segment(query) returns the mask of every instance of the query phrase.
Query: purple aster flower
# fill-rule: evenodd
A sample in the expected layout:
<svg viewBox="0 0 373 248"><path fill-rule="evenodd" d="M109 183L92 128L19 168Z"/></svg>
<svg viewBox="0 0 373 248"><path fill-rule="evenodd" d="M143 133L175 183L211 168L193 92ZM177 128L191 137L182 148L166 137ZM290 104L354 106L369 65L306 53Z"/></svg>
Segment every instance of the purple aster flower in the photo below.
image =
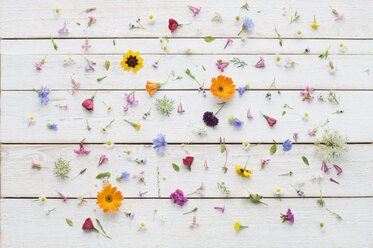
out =
<svg viewBox="0 0 373 248"><path fill-rule="evenodd" d="M50 89L45 86L42 86L40 90L33 89L38 93L38 96L40 99L41 104L47 104L49 100L48 96L50 92Z"/></svg>
<svg viewBox="0 0 373 248"><path fill-rule="evenodd" d="M161 153L165 151L166 149L167 143L165 139L165 135L161 134L158 134L157 138L155 139L153 139L153 145L154 145L153 147L156 151L157 153Z"/></svg>
<svg viewBox="0 0 373 248"><path fill-rule="evenodd" d="M292 147L292 141L289 139L288 139L284 141L282 145L283 147L283 151L289 151Z"/></svg>
<svg viewBox="0 0 373 248"><path fill-rule="evenodd" d="M286 213L287 214L281 214L281 218L283 219L283 222L288 221L291 223L294 223L294 216L291 211L291 209L288 209Z"/></svg>
<svg viewBox="0 0 373 248"><path fill-rule="evenodd" d="M212 113L214 112L208 112L208 111L203 114L203 120L207 126L213 127L217 125L219 123L219 119Z"/></svg>
<svg viewBox="0 0 373 248"><path fill-rule="evenodd" d="M238 36L245 30L249 30L254 28L254 22L252 21L253 20L247 17L244 17L243 20L242 28L240 32L239 31Z"/></svg>
<svg viewBox="0 0 373 248"><path fill-rule="evenodd" d="M170 194L171 199L180 206L182 206L189 200L184 196L183 191L182 191L178 189L176 191Z"/></svg>
<svg viewBox="0 0 373 248"><path fill-rule="evenodd" d="M238 90L239 96L242 96L245 92L247 89L246 85L245 87L239 87Z"/></svg>

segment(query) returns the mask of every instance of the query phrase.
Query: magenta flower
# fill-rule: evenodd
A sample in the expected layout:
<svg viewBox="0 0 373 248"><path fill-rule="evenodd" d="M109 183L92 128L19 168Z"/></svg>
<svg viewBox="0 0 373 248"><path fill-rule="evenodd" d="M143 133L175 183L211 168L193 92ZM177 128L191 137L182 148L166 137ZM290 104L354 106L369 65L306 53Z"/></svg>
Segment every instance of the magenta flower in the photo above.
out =
<svg viewBox="0 0 373 248"><path fill-rule="evenodd" d="M213 208L221 211L221 213L223 213L225 212L225 206L221 207L215 207Z"/></svg>
<svg viewBox="0 0 373 248"><path fill-rule="evenodd" d="M221 70L219 71L224 72L224 70L229 64L228 62L224 62L221 60L217 60L216 67L217 65L218 70Z"/></svg>
<svg viewBox="0 0 373 248"><path fill-rule="evenodd" d="M265 67L265 63L263 57L260 57L259 61L255 64L255 67L258 68L264 68Z"/></svg>
<svg viewBox="0 0 373 248"><path fill-rule="evenodd" d="M141 198L146 194L149 192L147 191L143 192L139 192L139 197Z"/></svg>
<svg viewBox="0 0 373 248"><path fill-rule="evenodd" d="M97 18L96 18L92 16L88 16L89 19L88 26L90 26L97 21Z"/></svg>
<svg viewBox="0 0 373 248"><path fill-rule="evenodd" d="M300 93L301 96L303 97L302 100L303 101L311 102L314 97L311 95L314 90L314 88L310 88L309 86L305 86L307 87L302 91Z"/></svg>
<svg viewBox="0 0 373 248"><path fill-rule="evenodd" d="M185 111L182 106L181 101L178 106L177 112L180 113L180 114L185 112Z"/></svg>
<svg viewBox="0 0 373 248"><path fill-rule="evenodd" d="M249 119L253 119L253 115L252 117L250 109L249 107L247 114L247 118Z"/></svg>
<svg viewBox="0 0 373 248"><path fill-rule="evenodd" d="M42 69L41 65L42 67L42 64L40 63L35 63L35 66L36 70L41 71Z"/></svg>
<svg viewBox="0 0 373 248"><path fill-rule="evenodd" d="M325 173L329 171L330 169L327 165L325 161L322 161L321 171L322 169Z"/></svg>
<svg viewBox="0 0 373 248"><path fill-rule="evenodd" d="M233 41L230 37L226 37L227 41L225 47L224 45L224 50L229 44L233 43Z"/></svg>
<svg viewBox="0 0 373 248"><path fill-rule="evenodd" d="M129 94L125 93L124 95L126 102L126 106L124 106L124 112L127 112L130 106L132 106L138 103L138 100L135 99L135 90Z"/></svg>
<svg viewBox="0 0 373 248"><path fill-rule="evenodd" d="M84 146L84 143L83 143L85 139L83 139L79 145L79 149L74 150L74 153L84 155L89 154L91 151L86 150Z"/></svg>
<svg viewBox="0 0 373 248"><path fill-rule="evenodd" d="M270 160L271 159L262 159L261 162L261 168L263 168L267 165L269 164Z"/></svg>
<svg viewBox="0 0 373 248"><path fill-rule="evenodd" d="M109 160L107 156L105 154L101 155L101 156L99 160L98 166L101 166L104 162Z"/></svg>
<svg viewBox="0 0 373 248"><path fill-rule="evenodd" d="M69 198L68 197L63 195L62 193L58 192L59 195L63 198L63 202L66 202Z"/></svg>
<svg viewBox="0 0 373 248"><path fill-rule="evenodd" d="M201 9L201 7L198 8L188 5L188 7L192 12L194 17L198 15L200 13Z"/></svg>
<svg viewBox="0 0 373 248"><path fill-rule="evenodd" d="M179 189L176 190L176 191L170 194L171 199L180 206L183 206L188 200L184 195L183 191L182 191Z"/></svg>
<svg viewBox="0 0 373 248"><path fill-rule="evenodd" d="M337 171L337 175L339 175L343 172L342 168L335 164L333 164L334 167Z"/></svg>
<svg viewBox="0 0 373 248"><path fill-rule="evenodd" d="M89 40L87 39L86 38L85 43L80 47L86 51L89 51L87 50L91 48L91 45L89 45Z"/></svg>
<svg viewBox="0 0 373 248"><path fill-rule="evenodd" d="M284 220L281 222L289 221L290 223L294 223L294 216L291 211L291 209L288 209L286 213L287 214L281 214L281 216L280 217Z"/></svg>
<svg viewBox="0 0 373 248"><path fill-rule="evenodd" d="M337 69L337 68L332 61L329 61L329 73L333 75L334 75Z"/></svg>

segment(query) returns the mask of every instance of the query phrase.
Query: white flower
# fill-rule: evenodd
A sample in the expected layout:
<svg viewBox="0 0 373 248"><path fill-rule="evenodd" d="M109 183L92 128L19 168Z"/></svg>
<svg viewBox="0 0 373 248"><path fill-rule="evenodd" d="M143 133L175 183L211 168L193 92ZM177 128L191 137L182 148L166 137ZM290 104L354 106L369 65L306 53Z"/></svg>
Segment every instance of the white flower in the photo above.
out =
<svg viewBox="0 0 373 248"><path fill-rule="evenodd" d="M194 129L194 133L202 137L207 135L207 131L204 127L201 127L197 128L195 131Z"/></svg>
<svg viewBox="0 0 373 248"><path fill-rule="evenodd" d="M149 14L147 19L147 23L150 24L154 24L155 22L155 17L151 14Z"/></svg>
<svg viewBox="0 0 373 248"><path fill-rule="evenodd" d="M276 188L274 191L274 195L277 195L275 196L280 197L282 193L281 189L280 188Z"/></svg>
<svg viewBox="0 0 373 248"><path fill-rule="evenodd" d="M247 150L250 148L250 143L246 141L245 140L242 144L242 149L246 151Z"/></svg>
<svg viewBox="0 0 373 248"><path fill-rule="evenodd" d="M303 177L298 177L296 181L296 185L301 186L303 186L305 183L305 181Z"/></svg>
<svg viewBox="0 0 373 248"><path fill-rule="evenodd" d="M38 200L41 204L45 204L45 203L47 199L46 197L42 196L43 197L39 197Z"/></svg>
<svg viewBox="0 0 373 248"><path fill-rule="evenodd" d="M106 148L109 149L113 148L114 144L115 143L110 140L107 140L104 145L105 145Z"/></svg>

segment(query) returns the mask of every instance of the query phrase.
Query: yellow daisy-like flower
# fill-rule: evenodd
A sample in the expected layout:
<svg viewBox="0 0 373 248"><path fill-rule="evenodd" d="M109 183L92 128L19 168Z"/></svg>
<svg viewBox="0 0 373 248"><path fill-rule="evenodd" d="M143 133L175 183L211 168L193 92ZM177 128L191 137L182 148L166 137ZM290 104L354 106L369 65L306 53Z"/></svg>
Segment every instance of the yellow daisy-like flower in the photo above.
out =
<svg viewBox="0 0 373 248"><path fill-rule="evenodd" d="M130 71L132 68L132 70L135 74L139 69L143 67L143 58L139 57L139 52L134 52L131 50L130 50L127 52L128 53L123 55L123 59L120 63L121 66L123 67L125 71Z"/></svg>
<svg viewBox="0 0 373 248"><path fill-rule="evenodd" d="M231 98L236 91L236 87L233 83L232 79L221 75L216 78L212 78L211 82L212 82L210 89L211 93L216 96L222 99L227 100Z"/></svg>
<svg viewBox="0 0 373 248"><path fill-rule="evenodd" d="M236 169L237 174L241 176L241 177L245 177L249 179L251 177L252 173L252 171L250 170L248 170L242 167L243 166L236 165L235 169Z"/></svg>
<svg viewBox="0 0 373 248"><path fill-rule="evenodd" d="M234 230L237 231L238 231L243 228L247 228L249 226L245 226L241 225L239 221L235 221L234 226Z"/></svg>
<svg viewBox="0 0 373 248"><path fill-rule="evenodd" d="M122 203L120 202L124 199L122 194L118 189L117 191L117 187L113 187L109 184L108 186L104 186L102 190L102 191L97 193L97 204L99 204L99 207L103 209L104 213L107 213L111 211L118 211Z"/></svg>

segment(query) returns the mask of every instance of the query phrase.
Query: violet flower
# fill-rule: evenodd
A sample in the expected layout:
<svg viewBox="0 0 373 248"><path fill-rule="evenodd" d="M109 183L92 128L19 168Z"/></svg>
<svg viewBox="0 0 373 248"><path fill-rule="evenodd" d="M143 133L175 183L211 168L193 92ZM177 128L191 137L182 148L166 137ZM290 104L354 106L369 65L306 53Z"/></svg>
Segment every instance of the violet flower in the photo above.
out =
<svg viewBox="0 0 373 248"><path fill-rule="evenodd" d="M94 71L95 71L95 68L92 66L96 63L92 63L91 61L87 60L87 64L85 68L86 71L91 71L89 70Z"/></svg>
<svg viewBox="0 0 373 248"><path fill-rule="evenodd" d="M254 28L254 22L252 21L253 20L247 17L244 17L243 20L242 28L240 32L239 31L238 36L245 30L250 30Z"/></svg>
<svg viewBox="0 0 373 248"><path fill-rule="evenodd" d="M48 123L47 126L48 128L53 130L57 131L58 127L57 128L57 124L53 123Z"/></svg>
<svg viewBox="0 0 373 248"><path fill-rule="evenodd" d="M67 23L65 22L63 27L62 28L58 30L59 35L65 35L69 34L69 31L66 26L67 26Z"/></svg>
<svg viewBox="0 0 373 248"><path fill-rule="evenodd" d="M115 179L118 181L126 179L130 177L130 173L129 173L125 171L126 172L121 172L121 175Z"/></svg>
<svg viewBox="0 0 373 248"><path fill-rule="evenodd" d="M288 139L284 141L282 145L283 147L283 151L287 151L291 150L292 146L292 141L289 139Z"/></svg>
<svg viewBox="0 0 373 248"><path fill-rule="evenodd" d="M105 154L101 155L101 156L99 160L98 166L101 166L104 162L109 160L107 156Z"/></svg>
<svg viewBox="0 0 373 248"><path fill-rule="evenodd" d="M236 127L241 127L243 124L244 123L237 118L233 116L229 118L228 121L230 124Z"/></svg>
<svg viewBox="0 0 373 248"><path fill-rule="evenodd" d="M166 150L167 142L165 139L165 135L161 134L158 134L157 138L155 139L153 139L153 145L154 145L153 147L156 151L157 153L161 153L165 151Z"/></svg>
<svg viewBox="0 0 373 248"><path fill-rule="evenodd" d="M206 111L203 115L203 119L204 123L208 126L213 127L217 125L218 125L219 121L219 119L215 116L213 112L210 112Z"/></svg>
<svg viewBox="0 0 373 248"><path fill-rule="evenodd" d="M170 198L176 203L180 206L182 206L189 200L184 196L183 191L179 190L181 189L176 189L176 191L170 194Z"/></svg>
<svg viewBox="0 0 373 248"><path fill-rule="evenodd" d="M47 104L49 100L48 96L50 92L50 89L45 86L42 86L40 90L38 90L34 89L34 91L38 93L38 96L40 100L41 104Z"/></svg>
<svg viewBox="0 0 373 248"><path fill-rule="evenodd" d="M242 96L245 92L247 89L246 85L245 87L239 87L237 91L238 91L239 96Z"/></svg>
<svg viewBox="0 0 373 248"><path fill-rule="evenodd" d="M294 223L294 216L292 212L291 213L291 209L288 209L286 213L287 214L281 214L281 216L280 217L284 220L281 222L289 221L290 223Z"/></svg>
<svg viewBox="0 0 373 248"><path fill-rule="evenodd" d="M135 99L135 90L129 94L125 93L124 96L126 98L126 102L127 104L128 105L124 106L124 112L127 112L130 106L132 106L138 103L138 100Z"/></svg>

